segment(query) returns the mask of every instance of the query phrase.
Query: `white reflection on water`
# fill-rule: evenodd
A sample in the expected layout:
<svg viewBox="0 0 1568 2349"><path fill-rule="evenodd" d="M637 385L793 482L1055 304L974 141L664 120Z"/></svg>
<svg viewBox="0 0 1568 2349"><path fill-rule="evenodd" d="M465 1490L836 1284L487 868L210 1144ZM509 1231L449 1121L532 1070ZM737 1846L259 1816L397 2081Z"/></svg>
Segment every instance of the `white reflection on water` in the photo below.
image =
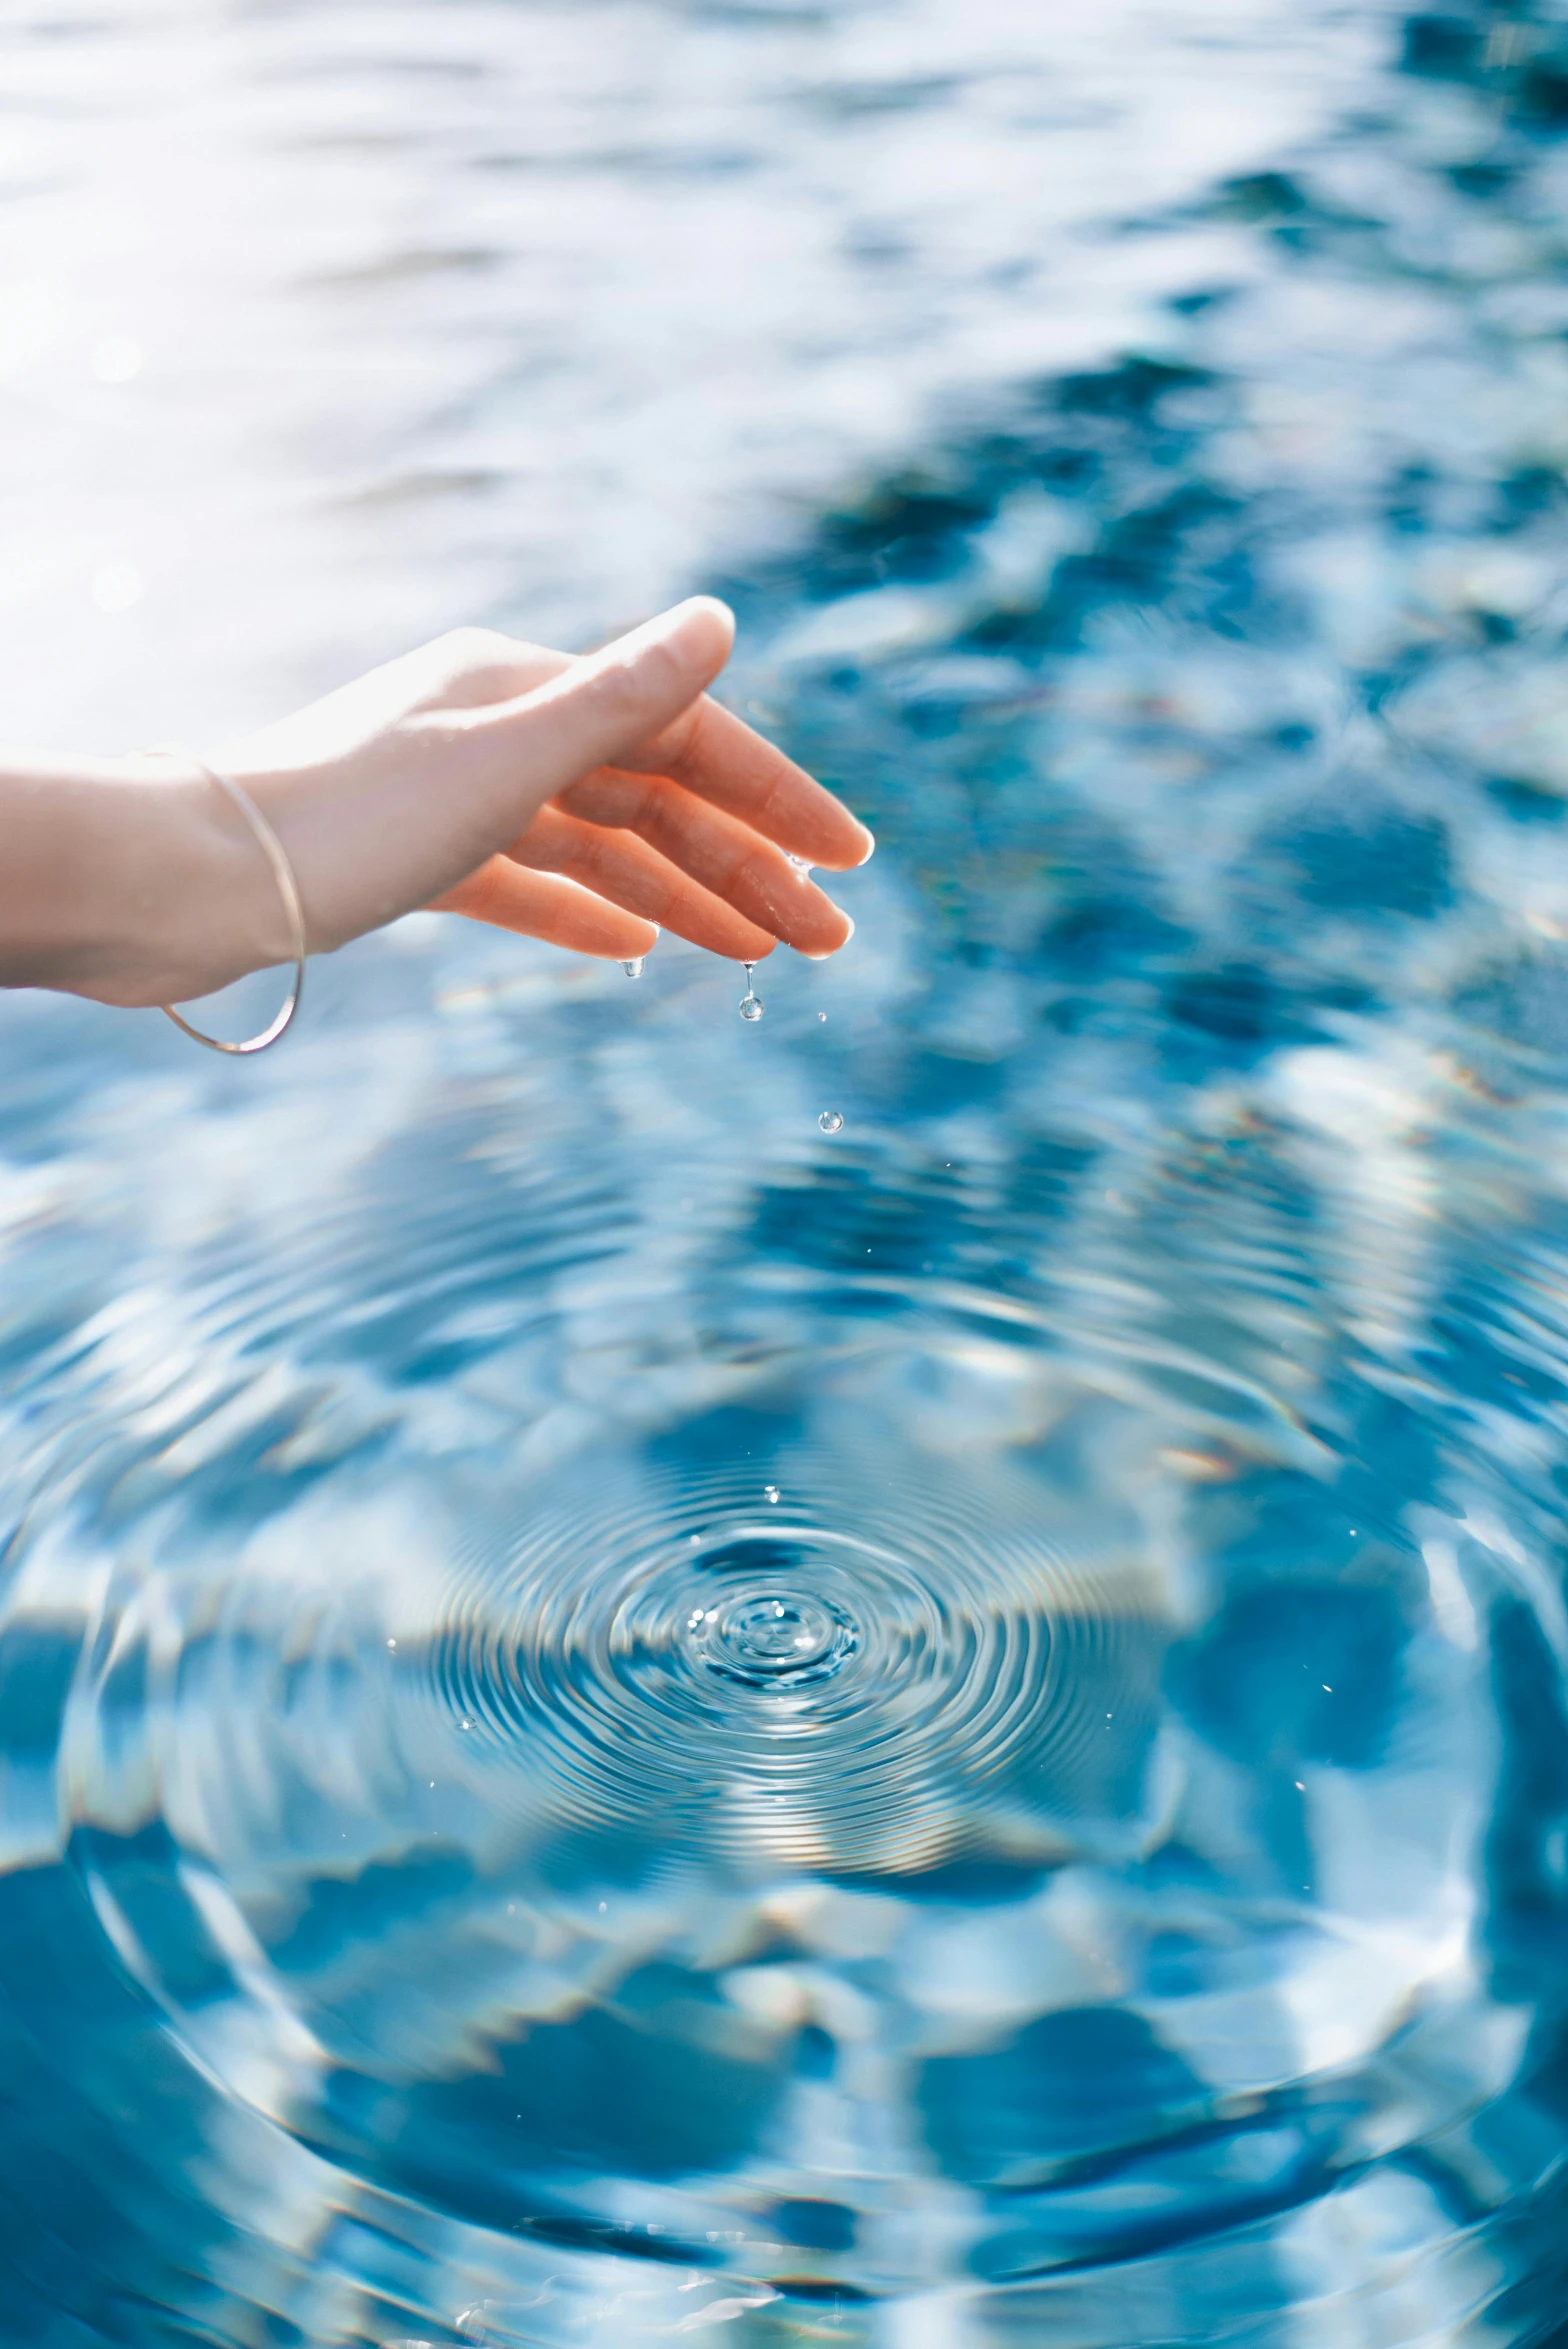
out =
<svg viewBox="0 0 1568 2349"><path fill-rule="evenodd" d="M1260 159L1322 120L1366 74L1379 29L1363 10L1296 11L1275 0L971 0L792 8L647 0L225 8L79 0L0 31L0 413L10 458L0 485L0 593L7 735L115 748L167 734L218 735L458 620L490 615L565 641L657 605L726 554L787 528L793 506L908 440L939 396L1102 354L1148 321L1148 297L1237 258L1216 230L1125 234L1125 225Z"/></svg>
<svg viewBox="0 0 1568 2349"><path fill-rule="evenodd" d="M1446 2338L1544 2257L1561 2132L1524 2051L1552 2019L1563 1839L1550 1748L1564 1644L1552 1484L1561 1399L1560 853L1464 775L1377 771L1361 833L1321 813L1354 662L1450 631L1395 713L1406 738L1462 751L1507 713L1510 662L1538 679L1521 782L1551 780L1541 640L1487 649L1465 615L1529 617L1551 581L1535 530L1492 545L1486 505L1554 396L1543 350L1521 391L1465 306L1468 267L1540 322L1553 272L1495 205L1479 226L1431 156L1485 142L1491 94L1424 88L1362 247L1342 250L1363 142L1319 146L1304 173L1318 256L1184 218L1185 196L1284 147L1348 89L1371 103L1374 16L928 8L148 12L5 36L26 283L9 310L16 722L105 741L224 723L477 606L563 635L616 617L731 551L775 637L753 674L891 816L842 966L771 965L761 1030L735 1019L735 973L661 944L642 983L421 919L317 972L309 1023L260 1071L212 1069L155 1022L40 1001L5 1005L0 1836L0 2245L24 2308L100 2340L488 2338L613 2344L736 2323L745 2342L1329 2341ZM1005 438L922 442L964 495L933 579L888 532L866 579L825 527L796 566L756 561L810 503L995 382L1178 330L1148 294L1241 283L1180 345L1213 374L1144 404L987 411L1102 465L1092 495L1018 475ZM1437 521L1399 536L1380 510L1391 416L1422 459ZM814 1642L789 1687L758 1666L758 1607ZM1036 628L1060 572L1083 600L1082 637ZM1444 990L1484 953L1464 1049ZM1500 956L1527 898L1540 967ZM92 689L59 650L90 629ZM556 2094L557 2061L609 2086Z"/></svg>

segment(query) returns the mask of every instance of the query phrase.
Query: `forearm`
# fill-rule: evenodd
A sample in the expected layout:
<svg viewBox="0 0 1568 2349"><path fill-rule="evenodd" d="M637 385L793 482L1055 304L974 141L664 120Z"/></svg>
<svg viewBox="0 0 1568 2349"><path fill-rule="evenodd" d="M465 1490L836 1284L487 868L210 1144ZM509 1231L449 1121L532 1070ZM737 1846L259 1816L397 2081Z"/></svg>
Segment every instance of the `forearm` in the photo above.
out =
<svg viewBox="0 0 1568 2349"><path fill-rule="evenodd" d="M0 986L48 986L118 1004L148 1004L197 994L269 959L271 886L265 866L206 778L165 761L95 759L0 751Z"/></svg>

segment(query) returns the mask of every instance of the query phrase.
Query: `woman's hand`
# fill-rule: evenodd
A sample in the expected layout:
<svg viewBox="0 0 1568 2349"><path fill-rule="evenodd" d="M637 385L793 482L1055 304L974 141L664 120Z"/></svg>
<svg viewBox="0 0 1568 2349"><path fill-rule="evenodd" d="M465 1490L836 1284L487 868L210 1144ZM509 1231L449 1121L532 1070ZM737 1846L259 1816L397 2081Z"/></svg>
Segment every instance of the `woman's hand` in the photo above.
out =
<svg viewBox="0 0 1568 2349"><path fill-rule="evenodd" d="M835 952L853 928L802 866L853 867L871 854L871 835L819 785L705 693L729 655L734 623L723 605L699 597L579 659L480 630L459 631L368 675L282 722L213 751L212 765L243 784L281 839L299 884L311 950L329 950L420 906L434 905L595 955L627 959L647 953L662 926L731 959L760 961L779 939L814 957ZM187 1000L291 954L285 915L257 842L213 782L173 755L116 761L0 756L0 984L52 986L128 1006Z"/></svg>
<svg viewBox="0 0 1568 2349"><path fill-rule="evenodd" d="M697 598L589 657L575 658L480 630L459 631L377 671L283 723L219 751L214 763L243 782L279 832L298 873L312 945L331 946L419 905L433 905L594 955L629 958L647 953L661 927L735 961L761 961L779 939L816 958L841 948L854 926L801 869L801 862L842 869L865 861L873 841L842 805L704 690L729 656L734 623L722 604Z"/></svg>

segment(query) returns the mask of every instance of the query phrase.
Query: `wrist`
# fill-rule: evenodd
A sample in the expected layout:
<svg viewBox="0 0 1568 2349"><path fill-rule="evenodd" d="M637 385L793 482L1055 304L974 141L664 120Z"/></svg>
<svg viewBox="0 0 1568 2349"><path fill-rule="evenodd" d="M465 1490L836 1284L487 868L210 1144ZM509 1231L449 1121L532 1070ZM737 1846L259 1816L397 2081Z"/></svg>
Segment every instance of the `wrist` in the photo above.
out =
<svg viewBox="0 0 1568 2349"><path fill-rule="evenodd" d="M280 938L277 893L264 858L240 818L206 776L169 758L144 754L122 759L78 760L38 757L0 761L0 829L7 838L6 872L0 876L0 983L52 987L122 1006L152 1005L201 995L288 952Z"/></svg>
<svg viewBox="0 0 1568 2349"><path fill-rule="evenodd" d="M160 1005L199 998L256 969L294 958L298 939L283 904L268 852L215 776L191 754L175 748L139 754L122 764L126 829L121 877L124 910L116 945L113 1001Z"/></svg>

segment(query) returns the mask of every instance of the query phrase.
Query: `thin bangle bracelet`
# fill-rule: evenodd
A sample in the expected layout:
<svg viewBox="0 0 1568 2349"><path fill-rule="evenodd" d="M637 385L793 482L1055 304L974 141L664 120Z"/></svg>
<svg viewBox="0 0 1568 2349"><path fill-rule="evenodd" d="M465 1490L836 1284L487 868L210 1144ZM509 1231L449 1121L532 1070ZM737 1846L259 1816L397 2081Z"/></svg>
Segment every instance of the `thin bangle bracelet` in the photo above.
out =
<svg viewBox="0 0 1568 2349"><path fill-rule="evenodd" d="M290 1026L302 997L308 948L303 909L293 869L277 835L245 790L235 780L216 771L181 744L159 744L149 754L186 762L223 791L245 820L268 859L291 925L295 973L292 989L282 1008L264 1031L244 1041L225 1041L203 1033L171 1006L161 1006L167 1016L187 1037L208 1048L229 1056L250 1056L275 1044Z"/></svg>

